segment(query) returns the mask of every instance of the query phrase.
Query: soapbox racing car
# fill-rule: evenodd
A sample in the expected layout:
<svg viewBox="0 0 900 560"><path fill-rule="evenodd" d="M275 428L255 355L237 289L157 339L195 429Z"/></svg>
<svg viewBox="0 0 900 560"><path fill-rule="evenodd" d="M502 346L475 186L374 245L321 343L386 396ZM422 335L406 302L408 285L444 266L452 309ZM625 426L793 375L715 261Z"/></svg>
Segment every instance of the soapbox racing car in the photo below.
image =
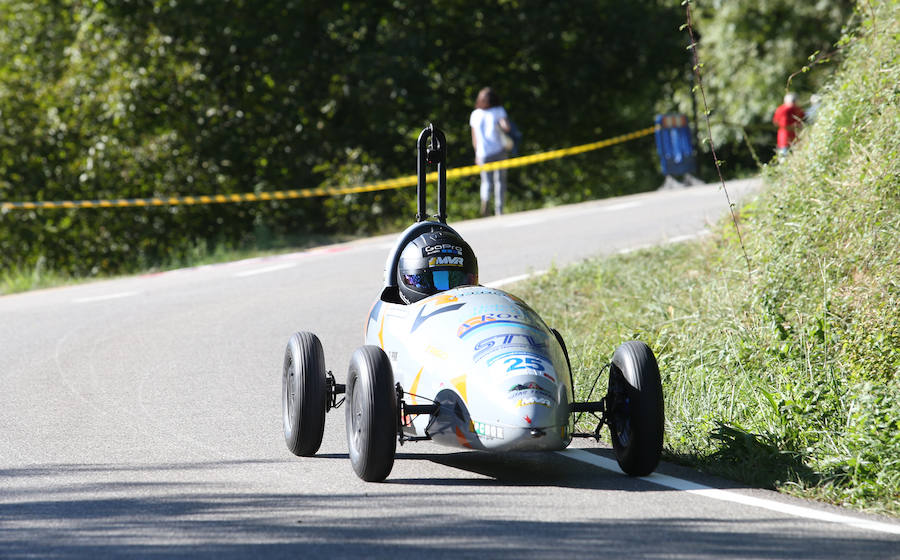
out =
<svg viewBox="0 0 900 560"><path fill-rule="evenodd" d="M608 370L609 380L607 394L596 401L576 402L567 348L560 333L549 327L523 300L501 290L477 285L477 261L463 240L446 222L446 142L444 133L430 125L418 137L417 221L403 232L387 259L383 290L368 314L364 344L353 353L345 385L326 369L321 340L309 331L292 334L283 361L282 394L284 436L289 450L300 456L314 456L322 442L326 412L345 404L349 457L356 474L365 481L383 481L392 470L397 444L428 439L440 444L490 452L562 450L577 436L599 439L602 426L609 425L613 448L621 469L630 476L651 474L659 462L663 436L663 399L658 364L649 346L639 341L627 341L616 349L609 364L600 369L597 379ZM429 164L437 166L438 215L426 218L426 170ZM598 422L593 432L577 433L575 417L588 412ZM400 274L409 254L422 259L425 274ZM459 285L445 281L471 260L476 272ZM424 286L433 289L416 302L404 295L404 289ZM429 238L442 242L428 245Z"/></svg>

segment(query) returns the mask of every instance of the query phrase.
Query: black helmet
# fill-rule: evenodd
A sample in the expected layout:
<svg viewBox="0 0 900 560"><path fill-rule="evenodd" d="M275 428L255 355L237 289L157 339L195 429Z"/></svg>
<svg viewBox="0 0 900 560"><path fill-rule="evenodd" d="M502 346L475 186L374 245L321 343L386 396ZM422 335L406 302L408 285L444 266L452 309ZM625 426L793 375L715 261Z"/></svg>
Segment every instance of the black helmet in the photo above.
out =
<svg viewBox="0 0 900 560"><path fill-rule="evenodd" d="M477 260L470 246L460 237L451 231L438 230L423 234L409 243L402 251L398 271L398 284L401 298L407 303L412 303L439 292L463 285L478 285L478 273Z"/></svg>

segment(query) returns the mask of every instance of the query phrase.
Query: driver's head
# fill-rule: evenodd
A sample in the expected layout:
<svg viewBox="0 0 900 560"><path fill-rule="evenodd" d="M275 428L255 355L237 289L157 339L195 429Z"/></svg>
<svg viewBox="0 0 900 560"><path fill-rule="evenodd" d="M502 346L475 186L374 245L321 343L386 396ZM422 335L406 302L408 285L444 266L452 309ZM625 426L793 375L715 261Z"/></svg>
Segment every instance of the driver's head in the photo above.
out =
<svg viewBox="0 0 900 560"><path fill-rule="evenodd" d="M407 303L413 303L441 291L464 285L478 285L478 273L477 260L470 246L456 234L448 231L438 230L421 235L409 243L402 251L398 271L398 285L401 298Z"/></svg>

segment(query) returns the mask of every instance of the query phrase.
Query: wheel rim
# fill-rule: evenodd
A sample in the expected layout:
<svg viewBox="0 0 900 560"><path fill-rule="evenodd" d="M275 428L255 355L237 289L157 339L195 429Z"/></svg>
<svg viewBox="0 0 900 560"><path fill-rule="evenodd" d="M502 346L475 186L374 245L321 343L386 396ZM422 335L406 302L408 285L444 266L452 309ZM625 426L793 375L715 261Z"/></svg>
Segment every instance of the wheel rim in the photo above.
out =
<svg viewBox="0 0 900 560"><path fill-rule="evenodd" d="M632 433L630 414L630 399L627 393L627 384L622 377L620 372L616 371L610 376L609 393L611 400L611 410L612 426L619 444L625 449L630 445Z"/></svg>
<svg viewBox="0 0 900 560"><path fill-rule="evenodd" d="M358 390L358 384L354 382L352 393L353 395L351 404L352 408L351 422L353 447L358 450L360 447L360 442L362 427L362 419L363 397L362 392Z"/></svg>
<svg viewBox="0 0 900 560"><path fill-rule="evenodd" d="M286 388L285 392L287 404L288 419L293 425L294 417L294 406L296 398L295 377L294 365L292 357L289 356L285 367L284 378Z"/></svg>
<svg viewBox="0 0 900 560"><path fill-rule="evenodd" d="M632 429L631 431L630 419L626 418L625 417L624 421L617 422L616 428L617 430L617 437L622 447L627 448L630 443L631 435Z"/></svg>

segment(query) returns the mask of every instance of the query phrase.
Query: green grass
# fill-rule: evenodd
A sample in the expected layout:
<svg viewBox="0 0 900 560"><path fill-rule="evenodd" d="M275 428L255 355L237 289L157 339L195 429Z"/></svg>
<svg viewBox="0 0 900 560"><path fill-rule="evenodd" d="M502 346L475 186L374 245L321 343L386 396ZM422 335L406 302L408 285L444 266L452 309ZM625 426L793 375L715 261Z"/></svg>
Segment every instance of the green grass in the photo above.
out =
<svg viewBox="0 0 900 560"><path fill-rule="evenodd" d="M702 241L586 262L512 288L527 301L567 338L579 387L586 390L617 344L632 337L647 341L659 356L666 399L666 457L741 481L870 511L900 515L900 135L895 124L900 122L900 2L881 4L875 22L849 49L839 77L823 94L826 101L815 125L807 129L789 160L765 168L766 189L739 211L739 222L753 270L749 273L730 217Z"/></svg>

